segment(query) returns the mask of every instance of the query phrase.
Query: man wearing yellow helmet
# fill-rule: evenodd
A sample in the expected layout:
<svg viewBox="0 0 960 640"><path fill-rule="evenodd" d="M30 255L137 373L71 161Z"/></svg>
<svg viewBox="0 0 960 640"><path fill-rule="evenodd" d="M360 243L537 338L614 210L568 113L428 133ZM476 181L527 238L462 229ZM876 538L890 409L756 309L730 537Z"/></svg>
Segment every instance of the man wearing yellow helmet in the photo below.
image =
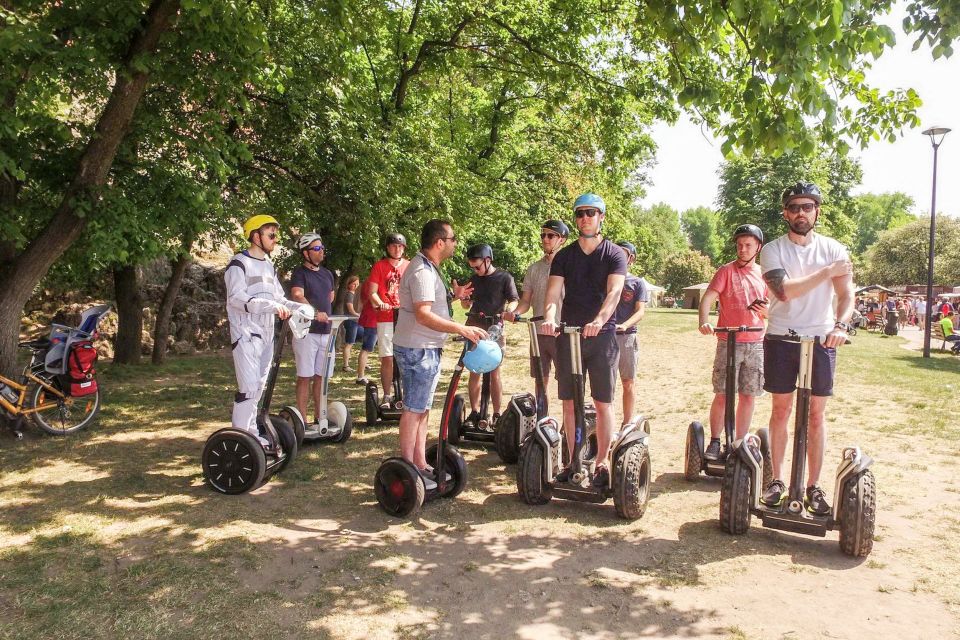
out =
<svg viewBox="0 0 960 640"><path fill-rule="evenodd" d="M283 320L289 317L291 302L287 300L268 255L276 247L279 223L270 215L256 215L247 220L243 227L245 235L251 246L232 258L224 273L227 296L227 307L234 364L238 387L232 414L232 427L250 432L259 437L256 422L257 407L264 388L273 353L275 315Z"/></svg>

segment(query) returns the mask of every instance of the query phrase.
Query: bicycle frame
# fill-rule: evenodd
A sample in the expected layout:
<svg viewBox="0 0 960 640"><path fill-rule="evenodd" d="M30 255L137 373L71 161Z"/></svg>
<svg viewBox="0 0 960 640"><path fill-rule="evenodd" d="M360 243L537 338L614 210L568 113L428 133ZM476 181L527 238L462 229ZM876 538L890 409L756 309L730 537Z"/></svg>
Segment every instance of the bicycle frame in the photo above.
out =
<svg viewBox="0 0 960 640"><path fill-rule="evenodd" d="M0 406L13 416L29 415L50 409L57 408L60 400L68 404L73 404L73 398L67 396L57 389L47 381L31 372L28 366L23 375L23 383L12 380L0 374L0 381L19 393L17 404L12 404L0 394ZM51 403L45 403L33 408L25 408L25 404L29 382L36 383L49 393L53 394L59 400Z"/></svg>

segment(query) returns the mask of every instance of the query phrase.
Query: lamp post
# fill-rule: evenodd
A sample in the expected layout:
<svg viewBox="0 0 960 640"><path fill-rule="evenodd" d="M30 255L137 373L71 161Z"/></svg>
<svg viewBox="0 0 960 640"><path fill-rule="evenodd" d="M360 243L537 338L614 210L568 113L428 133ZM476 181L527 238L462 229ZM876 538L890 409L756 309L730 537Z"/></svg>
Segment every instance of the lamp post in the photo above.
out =
<svg viewBox="0 0 960 640"><path fill-rule="evenodd" d="M932 127L922 132L923 135L929 136L934 152L932 194L928 262L926 306L925 311L925 328L923 354L924 358L930 358L931 326L931 320L933 300L934 250L936 219L936 192L937 170L937 152L945 136L951 129L943 127Z"/></svg>

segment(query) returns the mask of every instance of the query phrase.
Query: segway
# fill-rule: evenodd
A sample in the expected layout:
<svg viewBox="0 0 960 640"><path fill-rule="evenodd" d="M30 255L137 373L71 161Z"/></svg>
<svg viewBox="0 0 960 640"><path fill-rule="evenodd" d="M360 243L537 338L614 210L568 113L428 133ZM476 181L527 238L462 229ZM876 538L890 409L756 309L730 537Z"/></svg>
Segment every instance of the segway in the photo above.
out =
<svg viewBox="0 0 960 640"><path fill-rule="evenodd" d="M344 321L354 318L351 316L342 315L338 316L328 316L328 320L331 324L331 332L321 369L324 373L318 419L316 423L308 425L296 406L284 406L277 414L293 426L298 437L298 447L304 442L332 441L336 443L346 442L351 437L353 420L350 410L342 402L336 401L328 404L330 362L335 359L336 339L339 328Z"/></svg>
<svg viewBox="0 0 960 640"><path fill-rule="evenodd" d="M379 422L398 422L403 411L402 387L400 381L399 369L395 357L393 363L393 381L392 386L393 394L389 407L380 407L379 385L374 379L366 383L365 390L365 418L367 427L375 426ZM394 309L394 326L396 326L398 314L398 309Z"/></svg>
<svg viewBox="0 0 960 640"><path fill-rule="evenodd" d="M498 422L495 434L495 444L498 455L504 463L512 464L518 461L522 442L528 433L534 429L538 421L549 414L545 382L540 364L541 360L538 336L535 323L543 319L543 316L536 316L528 320L517 317L516 321L527 323L529 331L531 367L533 371L535 394L525 393L512 395L506 409Z"/></svg>
<svg viewBox="0 0 960 640"><path fill-rule="evenodd" d="M628 519L639 519L645 511L649 495L651 472L648 444L650 433L649 421L638 415L622 426L619 433L614 434L605 462L610 470L608 485L598 488L591 485L596 469L596 457L587 457L583 455L588 443L586 414L584 402L584 380L581 355L581 327L561 326L561 332L569 337L571 364L574 384L575 442L568 482L559 482L557 478L561 465L561 435L556 419L548 417L539 420L536 427L526 437L521 447L517 476L518 492L525 503L532 505L548 504L553 497L602 504L612 497L618 516Z"/></svg>
<svg viewBox="0 0 960 640"><path fill-rule="evenodd" d="M844 448L836 475L833 509L831 514L822 516L809 513L804 507L803 484L805 470L814 348L818 338L798 335L780 336L767 335L768 340L800 342L800 354L792 467L788 497L777 508L760 503L763 459L761 454L759 437L751 434L734 444L734 448L727 460L721 488L720 523L722 529L731 534L743 534L748 530L752 514L760 517L763 526L812 536L825 537L827 532L838 528L840 549L847 555L865 557L871 552L875 525L876 495L874 476L870 470L873 460L856 446Z"/></svg>
<svg viewBox="0 0 960 640"><path fill-rule="evenodd" d="M727 333L727 350L725 387L725 402L724 425L725 443L717 460L707 460L704 455L705 447L704 426L698 421L692 422L688 428L685 451L684 478L689 481L696 481L702 472L709 476L720 477L724 475L726 459L735 440L735 416L737 392L736 367L736 335L741 332L761 332L764 328L758 327L739 326L741 327L716 327L714 333ZM763 486L767 486L773 478L768 429L762 428L756 431L763 456Z"/></svg>
<svg viewBox="0 0 960 640"><path fill-rule="evenodd" d="M449 431L449 439L452 444L457 445L464 441L480 442L488 445L495 444L497 423L489 413L490 405L490 382L491 372L482 373L479 418L475 421L468 420L468 408L470 404L466 395L458 394L454 400L453 411ZM503 329L501 313L491 316L481 313L467 313L468 317L472 317L490 321L491 325L483 328L488 331L489 338L495 342L500 339Z"/></svg>
<svg viewBox="0 0 960 640"><path fill-rule="evenodd" d="M202 467L205 480L215 490L225 494L240 494L253 490L284 469L297 457L298 443L303 438L291 423L277 415L269 415L272 396L279 371L283 348L288 331L288 322L278 321L281 325L274 333L274 354L256 420L260 435L269 443L265 446L249 432L230 427L218 430L209 437L202 452ZM308 327L316 312L308 305L300 305L294 309L290 322Z"/></svg>
<svg viewBox="0 0 960 640"><path fill-rule="evenodd" d="M461 453L448 440L450 422L453 416L457 391L464 367L464 359L470 349L470 342L461 338L456 338L463 343L463 349L454 369L453 377L445 396L437 442L428 448L424 457L433 464L437 488L427 490L419 471L415 465L400 457L392 457L383 461L375 474L374 488L378 504L389 516L404 517L417 513L424 502L439 498L453 498L462 492L467 483L467 471L466 462Z"/></svg>

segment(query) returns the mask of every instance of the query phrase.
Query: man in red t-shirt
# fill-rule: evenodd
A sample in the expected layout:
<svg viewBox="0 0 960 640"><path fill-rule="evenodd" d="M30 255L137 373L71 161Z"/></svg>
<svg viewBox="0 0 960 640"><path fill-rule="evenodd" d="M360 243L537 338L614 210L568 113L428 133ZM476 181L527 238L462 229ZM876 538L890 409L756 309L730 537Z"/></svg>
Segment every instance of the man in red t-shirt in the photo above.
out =
<svg viewBox="0 0 960 640"><path fill-rule="evenodd" d="M699 331L706 336L715 332L707 317L713 305L719 299L719 316L717 327L764 327L767 299L767 287L756 261L763 243L762 231L756 225L746 224L736 228L733 240L736 244L737 259L723 265L717 271L703 295L699 307ZM736 337L736 377L738 389L738 400L736 410L736 439L743 438L749 429L755 405L755 397L762 394L764 381L763 342L764 332L739 332ZM711 439L704 456L707 460L718 460L720 455L720 438L725 410L725 396L727 336L718 334L712 379L715 395L710 412Z"/></svg>
<svg viewBox="0 0 960 640"><path fill-rule="evenodd" d="M363 330L363 338L359 357L356 384L366 385L367 381L365 374L369 355L377 345L376 318L377 312L369 298L370 286L370 281L368 277L362 284L359 290L360 305L361 309L358 323Z"/></svg>
<svg viewBox="0 0 960 640"><path fill-rule="evenodd" d="M377 337L381 362L381 382L383 386L383 399L381 406L387 408L392 406L393 399L390 394L393 382L393 348L394 316L395 310L399 308L399 288L400 280L409 262L403 256L406 246L406 241L403 235L398 233L392 233L387 236L385 243L386 256L373 265L369 278L369 300L377 311Z"/></svg>

